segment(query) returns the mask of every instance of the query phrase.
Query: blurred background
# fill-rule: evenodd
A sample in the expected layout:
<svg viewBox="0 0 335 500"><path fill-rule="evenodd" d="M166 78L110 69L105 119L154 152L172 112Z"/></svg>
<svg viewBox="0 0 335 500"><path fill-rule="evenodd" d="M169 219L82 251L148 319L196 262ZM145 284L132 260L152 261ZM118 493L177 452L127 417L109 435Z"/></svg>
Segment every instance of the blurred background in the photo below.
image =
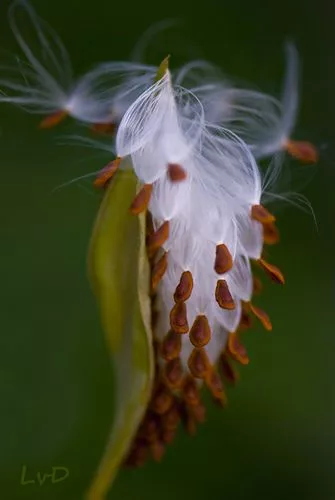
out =
<svg viewBox="0 0 335 500"><path fill-rule="evenodd" d="M334 132L335 48L334 6L330 0L285 0L281 2L236 0L232 2L213 0L168 0L164 2L113 2L105 0L32 0L33 7L58 33L69 51L77 74L104 60L127 59L142 33L154 22L171 18L183 21L178 28L160 35L159 57L170 53L172 66L191 58L207 58L221 67L226 73L244 81L251 81L262 90L279 94L284 68L283 44L288 37L296 43L302 60L301 106L294 138L310 140L320 148L321 162L312 168L287 160L299 183L309 181L303 190L314 208L318 228L311 215L293 207L283 210L278 206L278 222L282 236L280 246L270 249L271 260L283 270L288 281L284 288L269 284L259 302L271 315L274 327L272 334L255 327L244 338L252 362L241 370L240 384L229 392L229 406L223 412L209 403L208 419L193 439L181 432L160 464L148 463L143 469L121 471L108 498L116 500L190 499L229 500L259 499L331 500L335 499L335 411L334 378L335 224L335 151ZM76 183L55 191L60 184L103 167L110 158L105 153L80 147L59 145L63 137L77 128L67 123L52 131L39 131L39 118L4 105L0 107L1 228L0 299L1 308L0 365L0 470L1 500L79 500L87 488L104 449L113 413L113 375L86 270L86 253L92 227L101 198L88 184ZM70 477L56 484L20 484L23 466L28 480L51 470L54 465L67 468ZM7 22L8 1L0 1L0 48L20 53Z"/></svg>

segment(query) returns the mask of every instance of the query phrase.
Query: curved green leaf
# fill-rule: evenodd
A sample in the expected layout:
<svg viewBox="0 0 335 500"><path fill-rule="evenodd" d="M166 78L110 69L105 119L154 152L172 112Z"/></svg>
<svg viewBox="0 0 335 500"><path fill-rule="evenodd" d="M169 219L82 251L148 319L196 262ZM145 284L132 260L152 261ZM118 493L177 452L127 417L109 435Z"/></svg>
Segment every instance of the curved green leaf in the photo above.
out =
<svg viewBox="0 0 335 500"><path fill-rule="evenodd" d="M108 348L115 368L116 380L116 394L114 422L105 452L87 496L87 500L99 500L104 498L131 444L139 424L144 414L150 396L153 373L153 358L151 324L151 311L149 293L149 265L146 257L145 240L145 216L136 217L130 214L128 209L137 191L137 182L132 170L118 172L106 191L94 228L89 255L89 267L90 277L100 308L102 323L107 338Z"/></svg>

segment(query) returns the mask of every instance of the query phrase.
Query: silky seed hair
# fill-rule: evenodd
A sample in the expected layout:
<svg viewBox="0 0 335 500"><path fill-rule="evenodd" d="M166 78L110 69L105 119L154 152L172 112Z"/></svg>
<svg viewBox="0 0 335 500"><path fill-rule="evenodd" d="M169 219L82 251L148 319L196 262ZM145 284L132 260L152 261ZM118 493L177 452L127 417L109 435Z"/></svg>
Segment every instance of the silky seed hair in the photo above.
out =
<svg viewBox="0 0 335 500"><path fill-rule="evenodd" d="M78 78L74 77L71 61L66 49L55 31L43 20L39 18L27 0L14 0L9 8L8 14L9 24L25 59L16 57L7 64L0 60L0 103L12 103L31 113L45 115L40 124L40 128L49 128L58 124L69 116L79 121L93 125L98 132L108 130L108 126L118 123L130 103L134 100L149 86L155 75L156 67L134 62L110 62L102 63Z"/></svg>
<svg viewBox="0 0 335 500"><path fill-rule="evenodd" d="M206 61L194 61L185 65L176 72L176 83L189 87L200 99L204 105L205 115L208 122L223 126L234 132L247 143L256 159L266 158L280 151L285 150L293 157L305 163L315 163L318 159L317 149L310 142L293 140L292 136L297 119L299 99L298 87L299 83L299 59L297 50L293 43L285 44L286 70L281 99L276 98L262 92L245 88L240 88L236 85L217 68Z"/></svg>
<svg viewBox="0 0 335 500"><path fill-rule="evenodd" d="M152 306L155 312L153 325L156 361L156 375L151 402L127 460L128 465L141 465L149 455L160 461L166 445L173 439L179 423L183 421L189 433L194 433L197 424L204 420L205 412L200 393L200 385L205 385L217 403L224 406L226 398L223 380L236 381L237 377L233 363L248 364L249 359L241 339L242 332L250 328L252 316L268 330L272 329L270 318L261 308L253 303L254 279L251 260L277 283L284 284L284 278L279 269L262 257L265 227L269 227L268 232L276 234L275 218L262 204L262 174L248 145L234 133L222 127L206 122L202 102L190 91L174 83L168 68L160 79L149 88L128 108L119 125L116 138L117 158L130 158L141 187L129 210L135 216L146 211L151 222L147 228L147 253L151 266Z"/></svg>
<svg viewBox="0 0 335 500"><path fill-rule="evenodd" d="M104 62L78 79L74 79L69 56L55 32L39 18L26 0L15 0L9 10L10 25L25 58L15 66L0 65L0 102L15 104L30 112L44 115L40 127L50 128L69 116L92 127L95 132L111 134L110 149L116 155L99 173L94 182L96 188L105 188L126 164L134 169L140 187L129 209L132 217L146 213L146 250L150 268L153 344L155 355L155 378L150 403L126 461L127 465L142 465L149 456L160 461L167 444L172 441L181 422L191 435L205 419L205 409L202 399L202 387L206 388L220 406L226 405L225 383L236 384L239 375L235 364L248 365L249 358L243 343L243 335L256 321L270 332L272 324L268 314L259 307L257 297L262 289L262 273L277 284L285 284L284 274L265 255L264 246L277 244L280 238L274 215L265 206L264 200L279 197L271 191L282 170L283 153L270 162L264 175L256 161L284 151L304 162L316 162L317 152L311 143L292 140L298 105L298 55L293 44L287 44L287 67L282 100L257 91L240 88L206 61L191 61L175 72L169 72L169 57L158 68L137 62ZM23 14L26 18L24 25L34 33L35 43L24 37L19 18Z"/></svg>

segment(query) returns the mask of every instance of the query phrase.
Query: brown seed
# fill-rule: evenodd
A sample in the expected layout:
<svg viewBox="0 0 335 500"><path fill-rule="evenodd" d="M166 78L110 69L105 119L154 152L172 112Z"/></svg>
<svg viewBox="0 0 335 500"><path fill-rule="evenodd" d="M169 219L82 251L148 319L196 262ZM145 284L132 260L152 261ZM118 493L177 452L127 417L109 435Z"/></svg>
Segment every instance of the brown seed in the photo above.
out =
<svg viewBox="0 0 335 500"><path fill-rule="evenodd" d="M209 342L211 338L211 332L208 320L205 315L198 315L194 321L190 331L189 337L191 342L195 347L200 348L206 346Z"/></svg>
<svg viewBox="0 0 335 500"><path fill-rule="evenodd" d="M227 282L224 280L218 280L217 283L215 292L215 296L216 300L220 307L224 309L231 310L235 309L235 303L230 293Z"/></svg>
<svg viewBox="0 0 335 500"><path fill-rule="evenodd" d="M263 224L263 240L265 244L269 245L273 245L278 243L280 238L279 231L277 227L276 227L274 223L266 223L268 224Z"/></svg>
<svg viewBox="0 0 335 500"><path fill-rule="evenodd" d="M228 337L227 349L229 353L233 358L234 359L244 365L246 365L249 363L249 359L245 348L240 342L238 337L236 333L230 333Z"/></svg>
<svg viewBox="0 0 335 500"><path fill-rule="evenodd" d="M159 415L162 415L168 411L171 407L173 403L173 397L169 390L162 385L160 385L155 392L154 396L151 403L151 407L153 411Z"/></svg>
<svg viewBox="0 0 335 500"><path fill-rule="evenodd" d="M261 309L257 307L250 303L250 308L253 313L261 322L266 330L271 331L272 329L272 325L269 316Z"/></svg>
<svg viewBox="0 0 335 500"><path fill-rule="evenodd" d="M173 429L165 429L163 430L161 435L163 443L168 444L172 443L175 437L177 432L177 428Z"/></svg>
<svg viewBox="0 0 335 500"><path fill-rule="evenodd" d="M227 403L227 399L225 394L223 385L220 377L216 370L212 369L213 370L210 370L205 379L206 384L212 395L215 399L221 406L225 406Z"/></svg>
<svg viewBox="0 0 335 500"><path fill-rule="evenodd" d="M164 359L168 361L179 357L181 350L182 346L181 335L171 330L165 336L161 346L161 355Z"/></svg>
<svg viewBox="0 0 335 500"><path fill-rule="evenodd" d="M183 371L181 363L180 358L177 358L167 362L164 368L164 378L169 388L173 389L179 387L182 383L183 375Z"/></svg>
<svg viewBox="0 0 335 500"><path fill-rule="evenodd" d="M165 447L163 443L160 441L158 440L150 444L150 450L153 458L155 462L160 462L165 452Z"/></svg>
<svg viewBox="0 0 335 500"><path fill-rule="evenodd" d="M67 111L63 110L60 110L48 116L41 121L38 128L45 129L51 128L57 125L65 119L68 115Z"/></svg>
<svg viewBox="0 0 335 500"><path fill-rule="evenodd" d="M239 379L239 374L237 370L233 367L229 358L228 357L227 353L225 351L221 354L220 359L220 363L221 373L225 380L231 384L232 385L236 385Z"/></svg>
<svg viewBox="0 0 335 500"><path fill-rule="evenodd" d="M275 217L262 205L253 205L251 209L251 218L261 223L261 224L265 224L270 223L275 221Z"/></svg>
<svg viewBox="0 0 335 500"><path fill-rule="evenodd" d="M194 377L199 378L204 378L208 373L210 369L210 365L208 357L206 352L204 348L194 348L189 358L188 362L188 366L191 373Z"/></svg>
<svg viewBox="0 0 335 500"><path fill-rule="evenodd" d="M191 436L193 436L196 434L197 426L195 418L192 415L188 414L187 413L185 420L185 425L187 433Z"/></svg>
<svg viewBox="0 0 335 500"><path fill-rule="evenodd" d="M147 236L147 249L149 254L152 255L157 250L165 243L169 236L169 222L165 221L156 231L152 233Z"/></svg>
<svg viewBox="0 0 335 500"><path fill-rule="evenodd" d="M116 159L108 163L98 174L93 184L97 188L101 188L105 187L108 182L109 182L119 168L121 162L121 158L117 157Z"/></svg>
<svg viewBox="0 0 335 500"><path fill-rule="evenodd" d="M146 234L146 236L148 236L154 233L154 229L152 217L150 213L150 212L147 211L145 215Z"/></svg>
<svg viewBox="0 0 335 500"><path fill-rule="evenodd" d="M187 175L186 171L178 164L169 163L168 166L168 175L171 181L174 182L180 182L186 179Z"/></svg>
<svg viewBox="0 0 335 500"><path fill-rule="evenodd" d="M169 411L164 414L161 418L161 425L163 429L168 430L173 430L177 428L181 418L179 410L177 404L174 404Z"/></svg>
<svg viewBox="0 0 335 500"><path fill-rule="evenodd" d="M285 284L285 279L282 273L279 269L279 268L269 263L263 259L259 259L259 261L258 261L261 266L269 276L273 282L280 284Z"/></svg>
<svg viewBox="0 0 335 500"><path fill-rule="evenodd" d="M170 323L171 329L180 334L184 334L188 332L189 328L187 320L187 313L186 304L183 302L179 302L175 304L170 312Z"/></svg>
<svg viewBox="0 0 335 500"><path fill-rule="evenodd" d="M185 380L183 385L182 394L185 401L187 405L191 406L195 406L199 404L200 402L200 395L198 387L196 382L195 379L190 376L188 376Z"/></svg>
<svg viewBox="0 0 335 500"><path fill-rule="evenodd" d="M198 405L196 405L188 406L188 410L189 412L194 418L198 423L202 423L205 421L206 417L206 409L202 403L200 401Z"/></svg>
<svg viewBox="0 0 335 500"><path fill-rule="evenodd" d="M154 414L150 414L145 416L145 418L138 432L138 436L148 441L149 442L151 442L157 439L159 435L159 426L157 418Z"/></svg>
<svg viewBox="0 0 335 500"><path fill-rule="evenodd" d="M151 403L153 400L155 395L163 388L169 393L169 390L165 388L165 387L161 379L161 368L160 363L159 363L157 358L155 359L156 363L153 384L153 385L151 393L152 394L151 399ZM149 411L151 411L151 406L153 405L149 405Z"/></svg>
<svg viewBox="0 0 335 500"><path fill-rule="evenodd" d="M289 140L286 144L286 149L289 154L293 157L297 159L306 164L315 163L318 161L319 157L318 151L314 145L309 142L305 141L295 141Z"/></svg>
<svg viewBox="0 0 335 500"><path fill-rule="evenodd" d="M252 319L246 310L245 305L243 309L242 307L241 321L240 319L239 330L242 331L251 328L252 324Z"/></svg>
<svg viewBox="0 0 335 500"><path fill-rule="evenodd" d="M223 274L227 272L232 268L233 264L233 260L231 255L226 245L222 244L220 244L216 246L216 255L214 267L215 271L219 274Z"/></svg>
<svg viewBox="0 0 335 500"><path fill-rule="evenodd" d="M164 275L167 269L168 262L167 261L167 254L165 251L161 258L157 261L153 268L151 279L151 285L153 292L157 287L160 281Z"/></svg>
<svg viewBox="0 0 335 500"><path fill-rule="evenodd" d="M147 460L148 456L148 448L146 444L141 442L142 443L136 443L135 441L135 443L124 463L124 466L129 467L140 467L144 465Z"/></svg>
<svg viewBox="0 0 335 500"><path fill-rule="evenodd" d="M144 184L140 191L138 192L133 201L130 207L130 212L134 215L138 215L143 212L147 210L150 200L152 192L153 187L152 184Z"/></svg>
<svg viewBox="0 0 335 500"><path fill-rule="evenodd" d="M253 278L253 295L258 295L261 293L263 286L261 281L258 277L254 275Z"/></svg>
<svg viewBox="0 0 335 500"><path fill-rule="evenodd" d="M192 409L192 408L186 405L183 409L184 410L183 415L183 422L185 426L186 430L189 435L193 436L196 434L197 426L197 421L193 414Z"/></svg>
<svg viewBox="0 0 335 500"><path fill-rule="evenodd" d="M91 128L92 132L99 134L105 134L112 135L115 133L117 126L115 123L111 122L109 123L99 123L93 124Z"/></svg>
<svg viewBox="0 0 335 500"><path fill-rule="evenodd" d="M174 299L176 303L179 302L183 302L187 300L190 296L192 292L193 286L193 279L192 275L190 271L184 271L181 276L178 286L176 288L174 295Z"/></svg>

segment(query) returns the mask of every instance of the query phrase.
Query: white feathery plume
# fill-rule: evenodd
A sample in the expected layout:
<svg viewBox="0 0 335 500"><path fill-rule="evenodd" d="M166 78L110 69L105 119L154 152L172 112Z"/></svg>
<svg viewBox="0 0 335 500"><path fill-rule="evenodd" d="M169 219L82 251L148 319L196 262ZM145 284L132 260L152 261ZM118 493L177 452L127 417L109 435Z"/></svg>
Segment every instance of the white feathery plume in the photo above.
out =
<svg viewBox="0 0 335 500"><path fill-rule="evenodd" d="M181 277L186 273L192 277L193 289L187 300L187 321L190 329L198 316L206 316L211 332L211 340L202 347L208 352L211 363L216 362L230 332L235 332L241 320L242 303L251 301L253 282L249 259L260 259L263 245L263 228L260 222L252 218L252 207L260 206L262 191L261 174L249 147L235 134L224 128L206 123L202 104L193 93L180 86L173 85L168 69L164 76L148 89L131 105L122 118L116 137L116 150L118 157L130 157L135 172L141 184L151 187L151 196L147 206L153 220L154 231L158 233L163 226L168 224L168 233L160 245L161 251L166 252L167 269L157 288L157 298L160 310L159 326L155 335L162 339L173 326L174 297ZM183 337L183 345L181 356L184 370L189 371L190 355L195 345L191 335ZM230 304L219 304L215 296L219 280L224 281L231 297ZM182 174L177 180L171 177L171 168L177 168ZM223 259L222 268L215 262L219 253Z"/></svg>
<svg viewBox="0 0 335 500"><path fill-rule="evenodd" d="M310 143L292 141L291 136L296 122L298 107L298 53L293 43L286 43L286 73L281 100L270 95L257 91L237 87L216 68L205 61L194 61L185 65L176 74L176 82L190 88L199 98L203 104L207 121L225 127L234 132L247 143L256 159L261 159L286 149L291 155L306 162L316 162L318 153Z"/></svg>
<svg viewBox="0 0 335 500"><path fill-rule="evenodd" d="M154 77L155 67L134 63L116 62L101 63L80 78L74 79L70 58L63 44L56 33L46 22L39 18L27 0L14 0L9 9L9 22L14 35L26 59L25 61L16 60L16 65L0 64L0 87L2 91L0 101L14 104L31 113L46 114L47 118L41 123L42 128L55 125L68 115L80 121L95 124L118 122L125 110L148 86ZM29 29L29 38L24 37L23 30Z"/></svg>

